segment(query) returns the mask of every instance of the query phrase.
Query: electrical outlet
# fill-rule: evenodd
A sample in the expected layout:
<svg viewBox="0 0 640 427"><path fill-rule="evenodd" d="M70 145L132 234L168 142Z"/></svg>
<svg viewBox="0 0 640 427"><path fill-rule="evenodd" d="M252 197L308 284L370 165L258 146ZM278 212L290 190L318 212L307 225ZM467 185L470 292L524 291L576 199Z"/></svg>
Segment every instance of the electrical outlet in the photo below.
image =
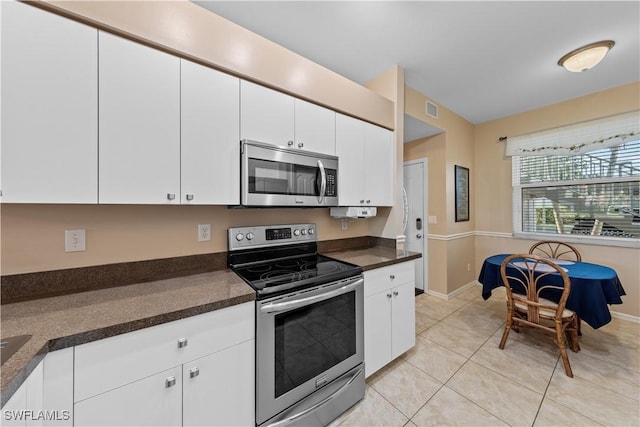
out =
<svg viewBox="0 0 640 427"><path fill-rule="evenodd" d="M65 252L71 252L86 251L86 229L79 229L77 230L65 230Z"/></svg>
<svg viewBox="0 0 640 427"><path fill-rule="evenodd" d="M471 271L471 265L470 262L467 266L467 271Z"/></svg>
<svg viewBox="0 0 640 427"><path fill-rule="evenodd" d="M348 220L343 218L341 221L341 226L342 230L347 230L348 228Z"/></svg>
<svg viewBox="0 0 640 427"><path fill-rule="evenodd" d="M210 241L211 239L211 225L209 224L198 224L198 241L202 242L203 241Z"/></svg>
<svg viewBox="0 0 640 427"><path fill-rule="evenodd" d="M428 216L428 223L431 224L436 224L437 222L437 216Z"/></svg>

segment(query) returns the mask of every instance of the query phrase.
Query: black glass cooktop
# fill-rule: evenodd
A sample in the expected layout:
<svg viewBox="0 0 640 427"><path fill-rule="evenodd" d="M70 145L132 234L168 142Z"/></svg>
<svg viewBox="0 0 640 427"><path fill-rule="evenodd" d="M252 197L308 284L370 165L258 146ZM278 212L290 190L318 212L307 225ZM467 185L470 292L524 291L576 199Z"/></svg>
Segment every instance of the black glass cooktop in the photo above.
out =
<svg viewBox="0 0 640 427"><path fill-rule="evenodd" d="M255 263L239 266L232 266L233 271L257 291L258 295L271 295L294 289L300 289L319 284L327 283L356 275L363 271L360 267L321 255L315 254L303 256Z"/></svg>

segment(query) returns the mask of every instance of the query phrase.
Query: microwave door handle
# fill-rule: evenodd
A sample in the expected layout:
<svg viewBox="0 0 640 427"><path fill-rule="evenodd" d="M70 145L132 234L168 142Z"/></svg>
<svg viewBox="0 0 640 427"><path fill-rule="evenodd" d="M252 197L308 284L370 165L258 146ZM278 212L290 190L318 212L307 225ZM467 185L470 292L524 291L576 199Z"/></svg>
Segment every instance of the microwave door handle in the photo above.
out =
<svg viewBox="0 0 640 427"><path fill-rule="evenodd" d="M326 175L325 170L323 164L321 160L318 160L317 162L319 170L320 170L321 178L321 183L320 194L318 200L319 203L323 203L325 195L326 189Z"/></svg>

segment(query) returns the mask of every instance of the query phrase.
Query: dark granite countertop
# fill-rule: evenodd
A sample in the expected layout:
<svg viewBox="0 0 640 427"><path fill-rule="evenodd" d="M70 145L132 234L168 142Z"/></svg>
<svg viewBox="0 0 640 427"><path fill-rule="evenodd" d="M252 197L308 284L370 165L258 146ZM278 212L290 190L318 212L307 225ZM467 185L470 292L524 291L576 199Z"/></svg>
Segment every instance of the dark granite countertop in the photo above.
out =
<svg viewBox="0 0 640 427"><path fill-rule="evenodd" d="M396 250L397 249L384 246L372 246L374 247L350 249L346 250L328 251L322 252L327 256L343 261L361 266L365 271L416 259L421 257L420 253Z"/></svg>
<svg viewBox="0 0 640 427"><path fill-rule="evenodd" d="M1 337L29 334L33 337L2 365L0 387L3 406L48 352L65 348L132 331L255 300L255 291L230 270L226 269L206 273L65 295L3 305L1 309Z"/></svg>

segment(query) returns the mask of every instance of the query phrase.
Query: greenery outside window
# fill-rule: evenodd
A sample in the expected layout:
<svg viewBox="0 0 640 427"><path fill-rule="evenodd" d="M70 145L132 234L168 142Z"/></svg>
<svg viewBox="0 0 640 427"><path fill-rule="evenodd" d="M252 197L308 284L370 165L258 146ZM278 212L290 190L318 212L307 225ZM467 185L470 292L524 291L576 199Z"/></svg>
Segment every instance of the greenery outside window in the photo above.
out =
<svg viewBox="0 0 640 427"><path fill-rule="evenodd" d="M637 130L629 130L640 126L637 113L629 121L631 128L606 130L612 137L588 135L578 135L577 141L572 142L566 127L557 129L559 143L551 145L554 130L544 132L545 145L536 142L535 134L527 135L528 140L525 145L516 137L517 148L507 147L507 153L512 155L514 219L514 235L518 237L562 240L585 243L597 243L636 247L640 247L640 136ZM589 122L572 126L574 136L578 127L591 131L595 128L601 133L601 123Z"/></svg>

